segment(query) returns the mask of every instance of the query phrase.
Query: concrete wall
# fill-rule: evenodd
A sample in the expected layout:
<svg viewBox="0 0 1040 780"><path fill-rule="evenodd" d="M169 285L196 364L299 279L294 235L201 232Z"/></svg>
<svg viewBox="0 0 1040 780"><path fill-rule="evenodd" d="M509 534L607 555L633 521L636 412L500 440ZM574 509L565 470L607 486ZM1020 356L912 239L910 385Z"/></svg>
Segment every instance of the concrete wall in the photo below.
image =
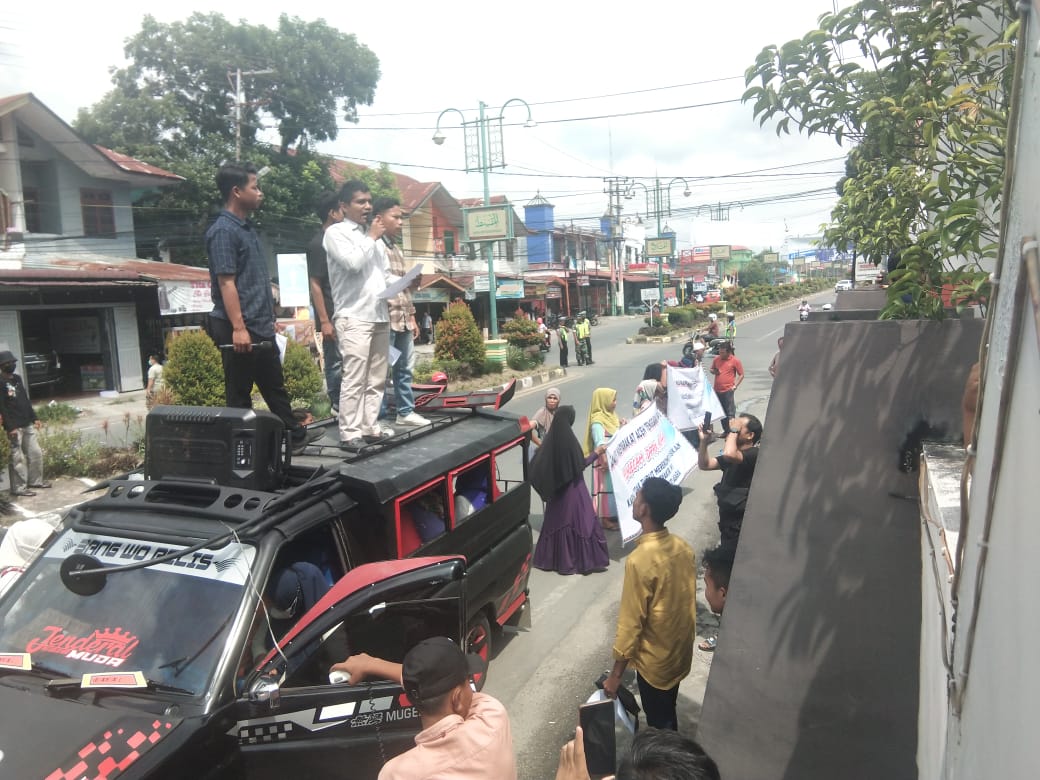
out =
<svg viewBox="0 0 1040 780"><path fill-rule="evenodd" d="M698 738L719 763L723 777L797 780L871 778L915 778L921 568L916 475L901 471L904 448L927 429L932 438L955 439L961 435L960 397L981 333L981 320L941 322L862 321L790 323L785 331L784 370L773 387L764 439L703 707Z"/></svg>

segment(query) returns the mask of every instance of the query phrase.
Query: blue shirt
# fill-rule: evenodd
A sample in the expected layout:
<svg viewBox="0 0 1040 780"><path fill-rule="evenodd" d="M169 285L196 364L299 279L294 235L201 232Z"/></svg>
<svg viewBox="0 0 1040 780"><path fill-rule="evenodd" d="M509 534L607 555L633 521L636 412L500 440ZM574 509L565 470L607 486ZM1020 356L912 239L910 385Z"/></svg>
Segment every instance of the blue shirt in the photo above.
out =
<svg viewBox="0 0 1040 780"><path fill-rule="evenodd" d="M258 336L270 338L274 336L274 303L267 264L258 234L250 222L243 220L224 209L207 231L205 238L209 263L212 298L214 305L211 315L220 319L229 320L220 291L218 277L222 275L234 275L243 318L248 330Z"/></svg>

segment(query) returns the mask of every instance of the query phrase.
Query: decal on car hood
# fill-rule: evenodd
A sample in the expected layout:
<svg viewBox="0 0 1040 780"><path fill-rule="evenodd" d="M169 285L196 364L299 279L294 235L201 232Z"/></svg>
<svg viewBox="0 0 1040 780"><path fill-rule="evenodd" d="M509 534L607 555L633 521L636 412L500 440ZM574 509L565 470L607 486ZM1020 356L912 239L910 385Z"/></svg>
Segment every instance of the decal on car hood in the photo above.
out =
<svg viewBox="0 0 1040 780"><path fill-rule="evenodd" d="M127 718L118 719L111 727L83 746L51 772L45 776L45 780L79 780L86 777L103 780L117 777L171 732L180 722L175 719Z"/></svg>

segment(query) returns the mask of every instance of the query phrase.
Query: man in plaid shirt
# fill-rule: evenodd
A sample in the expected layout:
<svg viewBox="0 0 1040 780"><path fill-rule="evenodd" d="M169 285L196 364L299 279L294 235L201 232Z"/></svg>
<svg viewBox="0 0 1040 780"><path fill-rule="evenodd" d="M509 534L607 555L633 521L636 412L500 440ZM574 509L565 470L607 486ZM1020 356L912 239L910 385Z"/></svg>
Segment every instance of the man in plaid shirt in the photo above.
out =
<svg viewBox="0 0 1040 780"><path fill-rule="evenodd" d="M414 411L414 394L412 388L414 361L414 343L419 333L410 291L406 290L389 300L390 334L390 347L399 353L391 368L396 411L396 421L398 425L415 427L430 424L428 420ZM397 199L384 196L375 198L373 202L373 213L380 217L386 229L381 242L376 242L386 258L390 273L395 276L404 276L406 272L404 257L397 243L402 231L403 212ZM380 415L384 417L388 411L385 394Z"/></svg>

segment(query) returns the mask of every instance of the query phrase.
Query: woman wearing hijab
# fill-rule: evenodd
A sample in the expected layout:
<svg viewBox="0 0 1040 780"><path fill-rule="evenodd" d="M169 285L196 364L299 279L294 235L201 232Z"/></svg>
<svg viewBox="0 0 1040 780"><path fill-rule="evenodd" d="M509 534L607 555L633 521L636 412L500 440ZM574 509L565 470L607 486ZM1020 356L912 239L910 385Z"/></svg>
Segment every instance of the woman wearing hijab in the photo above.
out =
<svg viewBox="0 0 1040 780"><path fill-rule="evenodd" d="M535 445L540 447L552 423L560 402L560 392L558 388L552 387L546 390L544 406L532 416L531 421L535 427L532 433L532 441Z"/></svg>
<svg viewBox="0 0 1040 780"><path fill-rule="evenodd" d="M590 455L602 445L606 445L622 423L616 413L617 391L610 388L598 388L594 391L587 426L585 440L585 452ZM617 520L618 515L609 470L604 456L600 456L594 468L593 483L593 492L597 514L603 527L609 530L617 530L619 526Z"/></svg>
<svg viewBox="0 0 1040 780"><path fill-rule="evenodd" d="M656 404L658 408L663 414L667 415L666 367L664 363L652 363L647 366L644 372L643 379L637 387L634 397L633 406L637 414L652 404Z"/></svg>
<svg viewBox="0 0 1040 780"><path fill-rule="evenodd" d="M576 412L572 406L561 406L556 412L552 423L530 467L530 483L546 503L543 524L533 558L533 565L539 569L555 571L561 574L585 574L606 569L609 564L607 544L583 476L584 470L604 452L605 445L599 447L586 457L572 429Z"/></svg>

